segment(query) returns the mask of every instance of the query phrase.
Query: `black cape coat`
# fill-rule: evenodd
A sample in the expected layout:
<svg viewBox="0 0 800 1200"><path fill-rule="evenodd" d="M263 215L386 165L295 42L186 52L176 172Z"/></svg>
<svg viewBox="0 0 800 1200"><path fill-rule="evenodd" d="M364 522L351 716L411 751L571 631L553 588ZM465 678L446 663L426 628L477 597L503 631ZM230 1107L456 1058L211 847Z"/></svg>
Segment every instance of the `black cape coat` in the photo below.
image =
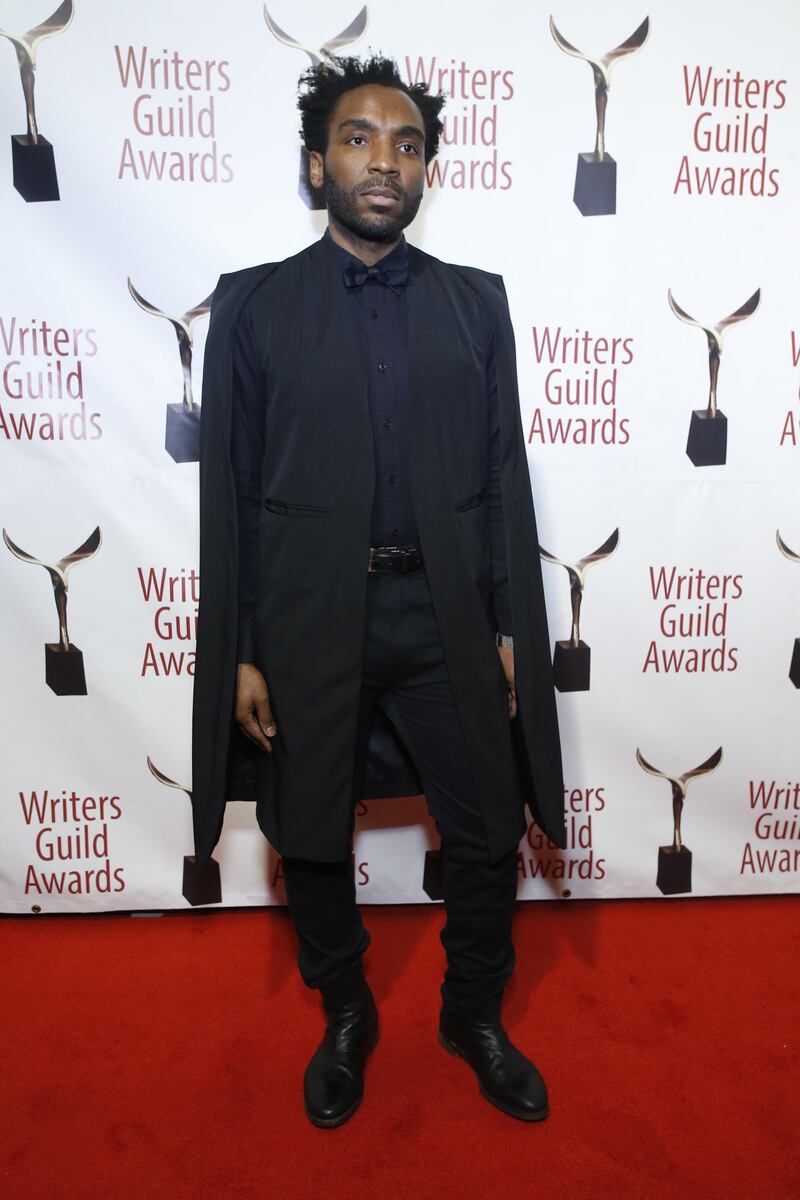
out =
<svg viewBox="0 0 800 1200"><path fill-rule="evenodd" d="M206 863L220 835L227 800L255 799L258 824L277 852L323 862L348 857L374 469L366 371L356 319L331 254L318 241L291 258L222 276L215 290L204 364L200 468L200 595L193 709L193 822L198 865ZM452 688L464 730L492 861L511 850L525 832L524 800L551 841L564 846L563 781L549 642L529 471L519 409L514 337L502 278L477 269L446 264L409 244L407 302L409 379L407 419L401 425L411 500ZM267 679L278 735L268 756L243 737L234 722L238 614L237 510L230 455L234 333L244 305L258 288L271 316L263 335L268 387L255 622L256 661ZM488 449L485 354L493 335L500 419L501 484L515 653L518 716L508 721L504 679L490 619L491 562L487 503ZM390 751L386 728L375 722L364 796L411 795L421 790L409 776L407 757Z"/></svg>

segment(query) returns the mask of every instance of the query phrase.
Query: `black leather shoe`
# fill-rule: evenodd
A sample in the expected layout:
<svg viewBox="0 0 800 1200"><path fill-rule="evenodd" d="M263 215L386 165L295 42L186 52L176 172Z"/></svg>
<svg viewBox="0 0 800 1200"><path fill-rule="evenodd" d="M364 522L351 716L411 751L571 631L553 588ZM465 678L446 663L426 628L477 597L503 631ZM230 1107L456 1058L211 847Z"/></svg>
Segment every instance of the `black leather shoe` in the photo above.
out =
<svg viewBox="0 0 800 1200"><path fill-rule="evenodd" d="M364 977L361 961L333 983L320 988L327 1021L326 1033L305 1072L304 1083L305 1112L311 1122L318 1127L332 1127L342 1124L355 1113L363 1097L365 1061L377 1042L379 1034L377 1008L371 991Z"/></svg>
<svg viewBox="0 0 800 1200"><path fill-rule="evenodd" d="M448 1052L465 1060L476 1073L482 1095L505 1114L527 1121L543 1120L549 1113L547 1093L544 1081L534 1064L514 1046L500 1022L484 1022L451 1015L442 1008L439 1027L439 1041Z"/></svg>

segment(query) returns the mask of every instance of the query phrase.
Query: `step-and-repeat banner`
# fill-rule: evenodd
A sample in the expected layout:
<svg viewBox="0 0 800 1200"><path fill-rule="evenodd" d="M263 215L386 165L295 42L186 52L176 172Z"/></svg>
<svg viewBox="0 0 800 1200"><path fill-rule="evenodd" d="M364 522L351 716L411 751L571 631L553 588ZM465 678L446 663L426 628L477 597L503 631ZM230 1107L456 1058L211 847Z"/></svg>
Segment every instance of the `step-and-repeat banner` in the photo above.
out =
<svg viewBox="0 0 800 1200"><path fill-rule="evenodd" d="M792 0L733 6L723 0L576 0L431 3L343 0L194 1L52 0L0 0L0 386L2 758L0 909L17 914L283 903L282 864L260 835L251 806L232 802L212 865L199 877L192 862L190 721L197 603L197 453L204 344L213 289L221 272L287 256L320 236L326 224L305 186L295 104L299 73L331 52L391 54L405 79L448 93L443 144L409 240L443 259L503 273L516 329L522 413L537 506L565 757L568 850L558 852L532 824L519 852L519 897L656 897L796 891L800 877L800 318L796 226L800 192L800 10ZM438 900L437 840L421 797L361 804L354 848L359 898L380 903Z"/></svg>

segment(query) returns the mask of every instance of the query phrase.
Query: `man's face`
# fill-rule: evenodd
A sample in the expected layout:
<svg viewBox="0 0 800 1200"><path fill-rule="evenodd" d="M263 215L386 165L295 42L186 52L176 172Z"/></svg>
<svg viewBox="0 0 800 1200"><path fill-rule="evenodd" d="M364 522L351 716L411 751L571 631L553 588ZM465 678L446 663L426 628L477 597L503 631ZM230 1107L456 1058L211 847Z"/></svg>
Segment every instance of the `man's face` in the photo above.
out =
<svg viewBox="0 0 800 1200"><path fill-rule="evenodd" d="M421 202L425 179L424 160L424 124L419 110L412 100L399 89L377 85L365 85L346 92L338 101L330 118L328 146L325 156L313 151L310 155L310 176L313 186L322 188L330 218L356 236L369 241L386 242L394 240L413 219Z"/></svg>

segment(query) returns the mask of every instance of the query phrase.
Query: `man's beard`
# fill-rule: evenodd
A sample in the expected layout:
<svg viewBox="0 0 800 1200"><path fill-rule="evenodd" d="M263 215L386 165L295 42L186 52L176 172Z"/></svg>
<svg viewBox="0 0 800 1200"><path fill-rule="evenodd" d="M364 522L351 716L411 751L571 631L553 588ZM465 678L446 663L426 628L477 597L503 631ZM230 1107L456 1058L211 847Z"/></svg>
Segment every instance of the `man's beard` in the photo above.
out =
<svg viewBox="0 0 800 1200"><path fill-rule="evenodd" d="M365 240L379 242L393 241L400 232L412 222L421 204L422 192L414 198L392 181L371 180L367 186L349 191L341 189L331 174L326 172L322 187L322 193L330 217L350 232ZM366 213L359 210L358 200L367 188L384 188L399 196L399 204L394 212L375 211Z"/></svg>

